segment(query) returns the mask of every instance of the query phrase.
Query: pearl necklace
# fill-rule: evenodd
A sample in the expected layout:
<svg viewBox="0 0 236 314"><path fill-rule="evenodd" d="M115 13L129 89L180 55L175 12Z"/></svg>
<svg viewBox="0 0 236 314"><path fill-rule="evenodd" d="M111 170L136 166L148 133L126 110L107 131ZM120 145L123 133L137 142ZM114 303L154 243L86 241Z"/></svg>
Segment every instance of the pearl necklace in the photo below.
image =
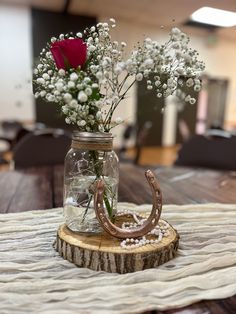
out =
<svg viewBox="0 0 236 314"><path fill-rule="evenodd" d="M163 237L167 237L169 234L169 224L165 221L160 221L157 226L156 226L147 234L146 235L139 238L133 239L135 238L127 238L122 241L121 240L120 246L124 249L128 250L144 246L150 244L156 244L161 242ZM133 229L143 224L146 220L146 219L136 212L128 210L123 210L125 211L119 211L116 216L130 215L132 216L135 222L123 222L122 227L122 229ZM153 236L155 237L153 240Z"/></svg>

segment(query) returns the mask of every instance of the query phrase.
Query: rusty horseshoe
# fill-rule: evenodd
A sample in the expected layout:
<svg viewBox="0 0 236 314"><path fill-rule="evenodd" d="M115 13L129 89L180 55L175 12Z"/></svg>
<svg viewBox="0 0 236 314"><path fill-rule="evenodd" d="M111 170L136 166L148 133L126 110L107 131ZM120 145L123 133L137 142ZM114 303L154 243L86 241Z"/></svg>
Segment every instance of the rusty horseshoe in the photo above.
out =
<svg viewBox="0 0 236 314"><path fill-rule="evenodd" d="M152 210L149 217L147 219L142 225L136 228L131 230L123 229L119 227L112 223L107 215L103 205L103 196L105 187L103 179L98 179L94 199L94 203L96 216L101 225L104 230L112 236L123 239L128 238L133 238L140 237L146 234L154 228L157 224L159 220L161 214L162 206L162 193L159 185L154 175L151 170L147 170L145 173L146 178L150 186L152 193L152 197L153 203Z"/></svg>

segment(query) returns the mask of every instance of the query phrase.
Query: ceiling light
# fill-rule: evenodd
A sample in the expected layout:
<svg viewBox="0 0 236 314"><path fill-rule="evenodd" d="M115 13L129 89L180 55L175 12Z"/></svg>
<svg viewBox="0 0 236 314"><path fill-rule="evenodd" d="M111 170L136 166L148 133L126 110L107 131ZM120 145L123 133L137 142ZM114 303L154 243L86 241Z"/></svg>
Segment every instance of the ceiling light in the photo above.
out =
<svg viewBox="0 0 236 314"><path fill-rule="evenodd" d="M209 7L203 7L195 11L191 16L191 20L201 23L203 23L218 26L227 27L231 27L236 25L236 13L234 12L217 9Z"/></svg>

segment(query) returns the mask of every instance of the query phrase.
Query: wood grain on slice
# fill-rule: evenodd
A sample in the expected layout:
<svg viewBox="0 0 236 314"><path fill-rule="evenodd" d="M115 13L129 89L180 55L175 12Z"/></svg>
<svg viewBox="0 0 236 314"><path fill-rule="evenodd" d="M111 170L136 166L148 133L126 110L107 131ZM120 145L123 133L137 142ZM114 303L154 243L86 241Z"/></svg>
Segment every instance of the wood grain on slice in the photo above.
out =
<svg viewBox="0 0 236 314"><path fill-rule="evenodd" d="M169 229L169 235L163 238L161 242L156 244L150 244L137 248L126 250L120 246L120 240L110 236L104 232L96 235L88 235L72 232L65 224L59 227L56 242L56 249L63 258L75 264L80 267L83 267L98 271L105 271L115 273L128 273L156 267L166 262L175 257L179 242L179 236L176 230L171 225Z"/></svg>

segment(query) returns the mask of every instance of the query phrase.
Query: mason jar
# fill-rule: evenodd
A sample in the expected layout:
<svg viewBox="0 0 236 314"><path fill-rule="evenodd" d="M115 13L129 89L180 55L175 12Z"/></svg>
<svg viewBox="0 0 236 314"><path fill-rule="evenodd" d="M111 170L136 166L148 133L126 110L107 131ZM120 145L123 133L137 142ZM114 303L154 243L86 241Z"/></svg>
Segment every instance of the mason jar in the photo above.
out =
<svg viewBox="0 0 236 314"><path fill-rule="evenodd" d="M119 176L118 158L113 149L113 136L109 133L104 133L74 132L72 140L71 148L68 152L65 158L64 181L64 216L67 227L72 231L88 233L99 233L102 229L96 217L94 209L94 195L96 188L96 183L98 179L103 179L105 183L105 190L103 196L103 204L106 209L106 213L112 221L117 211L118 186Z"/></svg>

